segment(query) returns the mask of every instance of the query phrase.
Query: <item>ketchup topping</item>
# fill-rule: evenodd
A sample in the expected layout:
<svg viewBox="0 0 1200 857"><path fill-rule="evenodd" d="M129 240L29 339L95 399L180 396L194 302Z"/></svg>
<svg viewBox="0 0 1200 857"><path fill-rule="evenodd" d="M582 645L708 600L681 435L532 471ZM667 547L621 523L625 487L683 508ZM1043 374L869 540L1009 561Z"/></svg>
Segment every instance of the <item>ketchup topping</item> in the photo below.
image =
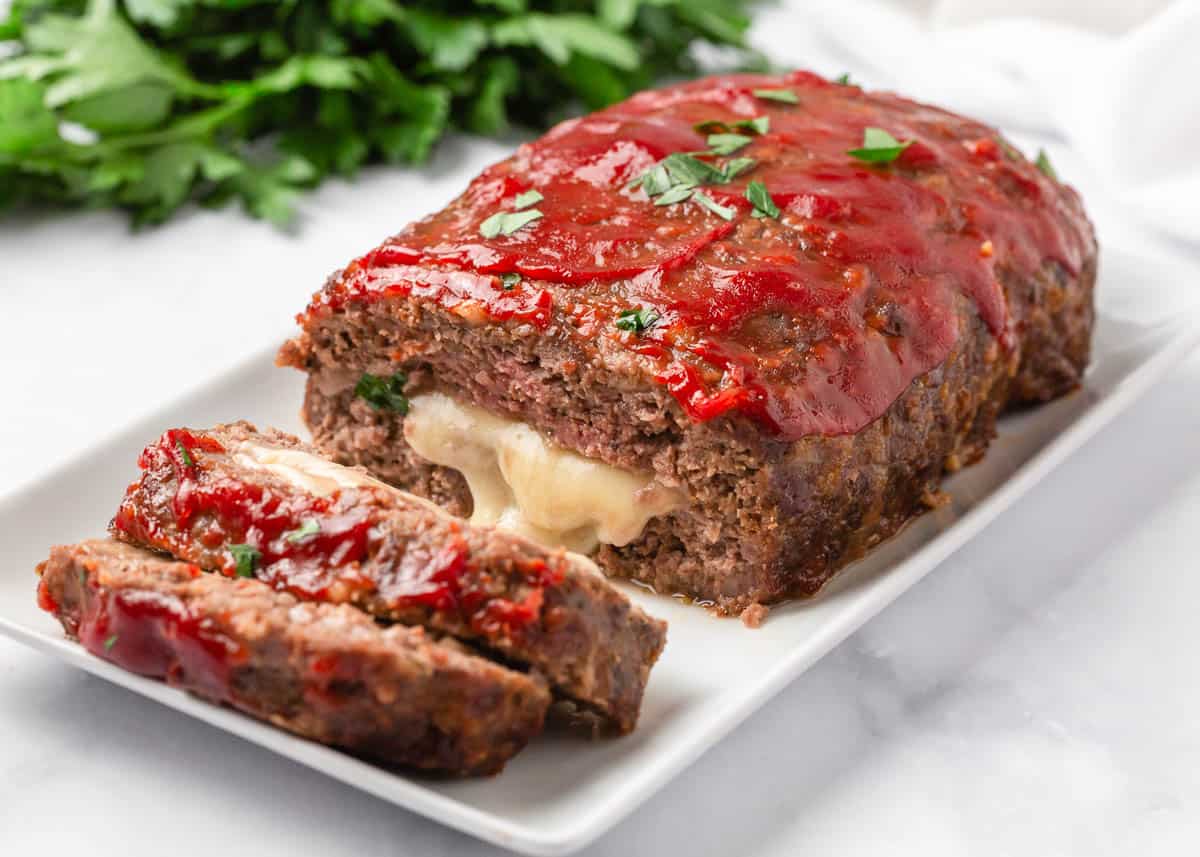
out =
<svg viewBox="0 0 1200 857"><path fill-rule="evenodd" d="M1076 193L1039 172L985 125L891 95L831 83L808 72L780 76L720 76L641 94L590 116L564 122L508 159L485 170L451 206L413 225L354 263L309 306L308 319L346 303L398 293L455 309L467 302L482 321L527 321L573 339L586 347L629 349L696 421L740 411L787 439L856 432L883 413L913 379L943 362L958 340L961 298L968 300L1004 349L1015 348L1026 308L1009 304L1000 278L1029 279L1049 262L1075 274L1094 249L1094 238ZM712 121L728 123L769 116L769 130L736 153L757 163L731 182L702 188L714 200L737 211L728 223L694 201L660 206L630 182L670 153L704 151L707 141L693 126ZM528 190L539 190L541 218L509 234L484 239L479 225ZM847 154L872 125L913 143L891 164L866 165ZM763 182L782 211L780 220L752 218L744 193L751 180ZM631 306L654 309L659 321L642 333L621 332L611 322ZM798 105L754 97L759 88L790 88ZM524 278L515 296L488 277L511 272Z"/></svg>
<svg viewBox="0 0 1200 857"><path fill-rule="evenodd" d="M240 645L215 629L202 617L197 617L183 601L170 595L150 591L101 589L87 597L78 628L79 642L93 654L138 674L166 679L201 691L211 698L230 701L230 674L233 667L247 658L247 653Z"/></svg>
<svg viewBox="0 0 1200 857"><path fill-rule="evenodd" d="M172 428L143 450L138 462L143 471L142 480L131 485L112 525L118 532L198 563L218 555L224 575L237 575L237 563L227 548L232 544L246 544L258 551L254 576L304 599L336 602L352 600L356 594L375 594L392 608L414 605L460 613L478 632L515 631L539 619L543 588L560 581L563 570L539 558L529 558L519 570L530 590L515 602L485 590L486 575L471 567L470 549L456 522L446 530L416 535L404 541L402 551L379 531L384 510L355 493L320 496L295 489L275 489L269 480L255 483L238 477L239 470L210 461L209 454L228 455L221 443L207 434Z"/></svg>

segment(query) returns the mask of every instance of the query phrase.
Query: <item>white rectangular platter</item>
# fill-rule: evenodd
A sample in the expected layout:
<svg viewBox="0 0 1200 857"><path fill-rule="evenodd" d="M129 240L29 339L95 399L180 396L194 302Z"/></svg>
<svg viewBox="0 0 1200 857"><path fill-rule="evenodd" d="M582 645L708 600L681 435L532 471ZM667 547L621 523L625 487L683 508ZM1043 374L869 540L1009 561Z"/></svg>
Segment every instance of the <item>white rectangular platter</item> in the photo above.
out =
<svg viewBox="0 0 1200 857"><path fill-rule="evenodd" d="M1103 258L1094 361L1083 390L1053 404L1005 419L985 461L954 476L946 485L953 501L920 520L838 578L817 600L775 608L763 628L751 631L735 620L720 620L695 607L630 588L631 597L670 623L668 648L652 676L639 729L628 738L591 742L558 733L539 738L496 779L462 782L430 782L381 769L113 667L65 640L57 623L35 606L32 569L52 545L101 534L134 470L138 450L168 425L202 425L241 418L299 431L300 374L272 366L273 349L103 443L18 494L0 497L0 631L44 652L240 736L374 795L506 848L538 855L564 854L583 847L638 806L784 686L977 533L1159 378L1200 339L1200 324L1193 312L1196 283L1180 281L1179 271L1111 251Z"/></svg>

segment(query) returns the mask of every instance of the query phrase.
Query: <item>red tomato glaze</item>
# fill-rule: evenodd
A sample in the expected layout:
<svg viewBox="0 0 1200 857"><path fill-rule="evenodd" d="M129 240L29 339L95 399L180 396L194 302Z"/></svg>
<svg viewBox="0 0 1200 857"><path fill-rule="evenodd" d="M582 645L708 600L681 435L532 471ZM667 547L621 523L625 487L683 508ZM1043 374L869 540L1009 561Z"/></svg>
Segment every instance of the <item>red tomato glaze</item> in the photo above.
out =
<svg viewBox="0 0 1200 857"><path fill-rule="evenodd" d="M136 590L110 590L101 588L86 598L77 631L79 642L93 654L138 674L165 679L174 684L184 684L215 699L229 701L231 668L246 658L246 652L235 642L218 631L204 618L195 616L182 600L162 593ZM196 575L203 573L193 566Z"/></svg>
<svg viewBox="0 0 1200 857"><path fill-rule="evenodd" d="M1012 348L1022 321L1008 305L998 277L1029 278L1049 261L1074 274L1091 248L1091 230L1075 193L1044 175L981 124L886 93L868 93L800 71L783 77L726 76L646 92L591 116L569 120L482 174L446 209L414 224L353 264L309 306L309 318L347 303L396 294L429 300L461 313L464 304L486 321L528 321L543 330L561 318L564 332L582 342L600 336L641 356L647 370L699 421L740 410L786 438L856 432L883 412L914 378L943 362L958 338L959 297L967 297L1003 347ZM629 182L668 154L706 148L696 123L745 119L769 116L770 128L737 153L757 163L730 183L705 186L705 193L738 213L728 222L692 201L661 207ZM510 235L484 239L479 224L527 190L539 190L542 218ZM848 155L871 125L914 143L892 164L868 165ZM744 189L753 179L764 183L782 212L780 221L752 218ZM651 307L662 316L650 330L637 334L616 330L613 319L629 307ZM798 97L795 105L755 97L759 88L786 88ZM498 274L519 273L522 282L505 292Z"/></svg>
<svg viewBox="0 0 1200 857"><path fill-rule="evenodd" d="M215 438L202 433L173 428L144 449L138 461L144 476L130 488L112 524L119 532L195 562L214 552L223 557L222 573L235 576L238 567L228 545L245 543L260 552L254 571L257 578L308 600L347 601L357 592L375 592L390 606L416 605L460 613L480 631L503 627L514 630L539 618L542 588L558 582L562 572L541 561L531 562L525 577L533 590L519 603L489 595L471 583L469 547L460 534L448 533L435 544L413 539L388 567L367 576L360 569L380 550L378 507L366 502L344 501L341 491L322 497L296 489L275 489L269 480L258 483L236 477L237 468L210 466L206 456L229 454Z"/></svg>

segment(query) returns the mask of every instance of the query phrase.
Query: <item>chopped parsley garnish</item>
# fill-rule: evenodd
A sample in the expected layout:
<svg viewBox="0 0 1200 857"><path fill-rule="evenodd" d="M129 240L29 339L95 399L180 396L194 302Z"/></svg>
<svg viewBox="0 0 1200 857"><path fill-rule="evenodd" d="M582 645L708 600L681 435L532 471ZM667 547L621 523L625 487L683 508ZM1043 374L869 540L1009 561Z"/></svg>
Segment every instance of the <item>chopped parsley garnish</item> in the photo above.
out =
<svg viewBox="0 0 1200 857"><path fill-rule="evenodd" d="M799 100L795 92L789 89L754 89L751 94L759 98L789 104L798 104Z"/></svg>
<svg viewBox="0 0 1200 857"><path fill-rule="evenodd" d="M727 180L723 171L719 168L690 154L684 153L672 153L662 160L662 164L665 168L673 185L682 184L692 186L707 184L722 183Z"/></svg>
<svg viewBox="0 0 1200 857"><path fill-rule="evenodd" d="M695 189L687 185L677 185L667 190L658 196L655 200L655 205L660 206L669 205L685 201L691 198Z"/></svg>
<svg viewBox="0 0 1200 857"><path fill-rule="evenodd" d="M721 205L706 194L698 190L692 194L692 200L700 204L705 208L727 221L731 220L735 216L737 212L735 208Z"/></svg>
<svg viewBox="0 0 1200 857"><path fill-rule="evenodd" d="M855 85L851 79L849 73L843 73L834 79L834 83L845 86L851 86Z"/></svg>
<svg viewBox="0 0 1200 857"><path fill-rule="evenodd" d="M764 184L759 181L749 181L745 191L745 197L753 206L752 216L758 218L769 217L778 219L781 212Z"/></svg>
<svg viewBox="0 0 1200 857"><path fill-rule="evenodd" d="M885 130L874 127L867 127L864 132L862 147L848 150L847 154L866 163L889 163L894 161L914 142L913 140L899 141Z"/></svg>
<svg viewBox="0 0 1200 857"><path fill-rule="evenodd" d="M190 467L194 466L194 461L189 451L180 439L176 439L175 444L185 467Z"/></svg>
<svg viewBox="0 0 1200 857"><path fill-rule="evenodd" d="M510 236L525 226L543 217L543 213L537 209L526 209L521 211L509 212L498 212L490 216L480 224L480 234L486 238L494 238L500 235Z"/></svg>
<svg viewBox="0 0 1200 857"><path fill-rule="evenodd" d="M1021 153L1016 148L1001 137L996 137L995 140L1004 153L1006 158L1011 161L1020 161L1022 158Z"/></svg>
<svg viewBox="0 0 1200 857"><path fill-rule="evenodd" d="M104 641L103 645L105 652L111 651L117 642L120 634L113 634Z"/></svg>
<svg viewBox="0 0 1200 857"><path fill-rule="evenodd" d="M284 534L284 538L290 543L295 544L320 533L320 524L315 519L309 519L302 522L301 526Z"/></svg>
<svg viewBox="0 0 1200 857"><path fill-rule="evenodd" d="M695 153L677 152L669 155L630 183L631 189L640 186L655 202L656 206L665 206L692 200L726 220L731 220L737 213L736 209L722 205L697 189L704 185L728 184L738 175L756 165L757 160L748 157L732 158L721 165L702 160ZM709 135L708 140L712 150L698 154L711 155L726 155L741 148L753 140L749 136L727 133Z"/></svg>
<svg viewBox="0 0 1200 857"><path fill-rule="evenodd" d="M1057 181L1058 177L1056 172L1045 150L1039 149L1035 164L1038 170L1051 179Z"/></svg>
<svg viewBox="0 0 1200 857"><path fill-rule="evenodd" d="M514 207L519 210L532 206L539 202L543 201L544 197L540 192L535 189L531 189L516 196L514 200Z"/></svg>
<svg viewBox="0 0 1200 857"><path fill-rule="evenodd" d="M757 162L755 159L747 157L733 158L727 162L723 170L724 184L730 181L738 175L755 166Z"/></svg>
<svg viewBox="0 0 1200 857"><path fill-rule="evenodd" d="M409 403L403 392L408 377L402 372L396 372L389 379L364 372L355 386L354 392L356 396L363 399L375 410L389 410L403 415L408 412Z"/></svg>
<svg viewBox="0 0 1200 857"><path fill-rule="evenodd" d="M529 207L543 200L544 196L538 190L532 189L517 195L514 199L514 212L497 212L486 219L480 224L480 233L486 238L492 238L502 235L508 236L543 216L542 211Z"/></svg>
<svg viewBox="0 0 1200 857"><path fill-rule="evenodd" d="M503 290L507 291L511 291L520 283L522 278L519 273L501 273L500 278Z"/></svg>
<svg viewBox="0 0 1200 857"><path fill-rule="evenodd" d="M744 147L752 142L752 137L734 133L716 133L707 135L707 144L711 153L720 156L730 155Z"/></svg>
<svg viewBox="0 0 1200 857"><path fill-rule="evenodd" d="M261 552L249 544L229 544L228 549L236 564L236 576L240 578L250 578L254 576L254 572L261 557Z"/></svg>
<svg viewBox="0 0 1200 857"><path fill-rule="evenodd" d="M639 334L651 328L661 317L654 309L640 307L635 309L628 309L620 312L615 322L616 327L622 330Z"/></svg>
<svg viewBox="0 0 1200 857"><path fill-rule="evenodd" d="M649 196L656 196L665 192L673 186L673 181L663 162L660 162L632 182L629 187L641 186Z"/></svg>
<svg viewBox="0 0 1200 857"><path fill-rule="evenodd" d="M756 134L765 134L769 132L770 124L770 118L766 115L747 120L743 120L735 123L734 128Z"/></svg>
<svg viewBox="0 0 1200 857"><path fill-rule="evenodd" d="M701 134L732 133L743 132L748 134L757 135L768 133L770 125L770 117L765 115L749 119L736 121L729 123L718 120L711 120L695 124L694 129Z"/></svg>

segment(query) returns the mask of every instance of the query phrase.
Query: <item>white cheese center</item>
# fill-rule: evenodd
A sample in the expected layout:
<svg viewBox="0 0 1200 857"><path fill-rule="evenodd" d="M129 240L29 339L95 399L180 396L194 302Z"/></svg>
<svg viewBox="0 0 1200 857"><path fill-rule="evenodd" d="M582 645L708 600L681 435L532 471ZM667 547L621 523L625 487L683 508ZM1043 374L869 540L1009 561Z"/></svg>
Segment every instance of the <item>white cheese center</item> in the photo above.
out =
<svg viewBox="0 0 1200 857"><path fill-rule="evenodd" d="M589 552L600 543L622 546L637 538L651 518L667 513L683 505L683 493L656 483L652 474L628 471L552 446L526 424L492 414L439 393L412 396L404 425L405 437L411 448L428 461L458 470L467 481L475 503L471 523L496 526L550 546L562 546L574 552Z"/></svg>
<svg viewBox="0 0 1200 857"><path fill-rule="evenodd" d="M238 444L234 457L243 466L267 471L316 496L327 496L342 488L377 487L392 491L396 489L357 470L343 466L301 450L275 447L249 442Z"/></svg>

